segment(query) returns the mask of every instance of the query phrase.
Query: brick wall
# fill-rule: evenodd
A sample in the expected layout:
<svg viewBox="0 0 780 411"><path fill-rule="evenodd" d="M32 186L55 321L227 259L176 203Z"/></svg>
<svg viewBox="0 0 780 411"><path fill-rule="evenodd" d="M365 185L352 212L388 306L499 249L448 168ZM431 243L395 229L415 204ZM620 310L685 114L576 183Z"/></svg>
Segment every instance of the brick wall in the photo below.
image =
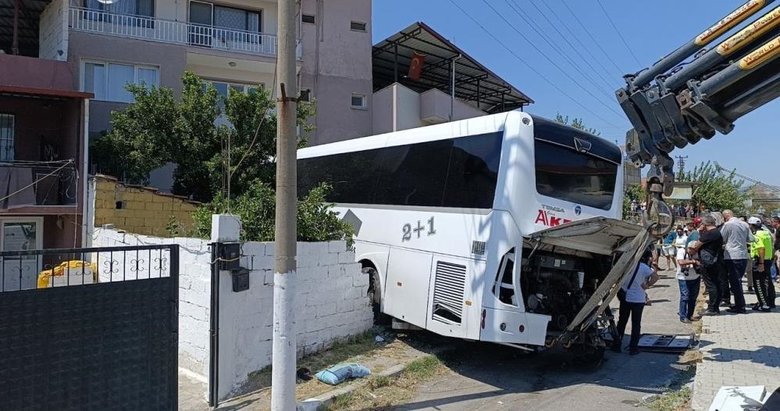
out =
<svg viewBox="0 0 780 411"><path fill-rule="evenodd" d="M189 201L184 197L158 192L155 188L131 185L126 185L109 176L97 175L95 179L94 208L94 226L101 227L106 224L113 224L115 228L134 233L164 237L169 237L174 234L168 227L173 220L178 226L178 235L185 235L191 233L193 226L193 213L200 203Z"/></svg>

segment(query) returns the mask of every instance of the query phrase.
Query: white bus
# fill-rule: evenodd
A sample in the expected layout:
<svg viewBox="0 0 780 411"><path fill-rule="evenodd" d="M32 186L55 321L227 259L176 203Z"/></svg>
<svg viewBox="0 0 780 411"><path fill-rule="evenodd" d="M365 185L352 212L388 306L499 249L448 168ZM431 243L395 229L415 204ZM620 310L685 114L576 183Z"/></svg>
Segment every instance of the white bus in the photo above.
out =
<svg viewBox="0 0 780 411"><path fill-rule="evenodd" d="M300 194L321 182L328 182L333 189L329 199L343 218L355 228L355 255L370 276L376 310L397 319L446 336L526 347L547 345L568 326L611 269L615 246L638 234L640 228L607 219L590 219L587 231L571 221L597 216L621 219L623 180L619 147L599 137L519 111L505 113L310 147L298 151L298 182ZM593 335L579 339L596 346Z"/></svg>

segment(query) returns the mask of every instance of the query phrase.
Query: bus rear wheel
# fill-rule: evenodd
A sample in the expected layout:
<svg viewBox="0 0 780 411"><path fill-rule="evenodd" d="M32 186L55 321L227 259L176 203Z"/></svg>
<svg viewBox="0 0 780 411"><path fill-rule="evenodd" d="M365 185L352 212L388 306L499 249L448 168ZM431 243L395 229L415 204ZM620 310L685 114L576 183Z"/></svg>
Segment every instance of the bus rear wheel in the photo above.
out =
<svg viewBox="0 0 780 411"><path fill-rule="evenodd" d="M381 312L381 290L378 273L374 267L368 266L364 266L362 270L363 273L369 276L369 286L367 294L372 308L374 321L375 325L391 325L391 317Z"/></svg>

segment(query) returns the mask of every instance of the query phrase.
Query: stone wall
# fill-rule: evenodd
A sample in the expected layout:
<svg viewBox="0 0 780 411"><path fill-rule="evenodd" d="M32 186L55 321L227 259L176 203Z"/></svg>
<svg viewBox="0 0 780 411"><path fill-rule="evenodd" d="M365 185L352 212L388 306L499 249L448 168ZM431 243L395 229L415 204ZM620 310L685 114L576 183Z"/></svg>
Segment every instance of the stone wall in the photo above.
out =
<svg viewBox="0 0 780 411"><path fill-rule="evenodd" d="M110 223L116 228L136 234L170 237L177 235L185 235L191 233L194 223L192 216L200 203L188 200L184 197L160 192L155 188L123 184L113 177L101 175L95 177L96 184L90 186L95 187L94 200L94 226L100 227Z"/></svg>

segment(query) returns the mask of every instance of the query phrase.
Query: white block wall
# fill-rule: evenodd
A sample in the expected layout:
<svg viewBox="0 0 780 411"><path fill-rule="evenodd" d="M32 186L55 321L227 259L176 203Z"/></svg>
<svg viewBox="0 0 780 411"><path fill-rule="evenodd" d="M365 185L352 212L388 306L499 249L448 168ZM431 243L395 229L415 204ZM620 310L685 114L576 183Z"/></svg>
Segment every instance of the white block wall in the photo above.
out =
<svg viewBox="0 0 780 411"><path fill-rule="evenodd" d="M294 309L297 332L297 349L299 357L327 348L337 340L366 331L372 326L372 312L367 295L368 277L362 273L353 252L347 250L344 241L314 243L298 243ZM271 364L272 344L274 243L247 242L242 245L241 266L250 269L250 290L236 293L232 291L232 278L228 271L219 272L219 399L227 398L245 383L249 374ZM126 233L110 229L94 228L93 247L108 247L175 243L180 245L179 304L179 367L189 370L207 381L209 373L209 339L211 291L210 250L207 240L188 238L162 238ZM131 253L124 257L119 253L114 253L113 275L109 275L107 257L97 262L101 282L134 279L132 267L136 264L136 257ZM158 254L152 253L152 267L157 265ZM147 269L139 278L147 278ZM141 255L145 261L150 257ZM157 274L153 268L152 277Z"/></svg>
<svg viewBox="0 0 780 411"><path fill-rule="evenodd" d="M372 326L373 316L367 295L368 277L362 273L360 265L355 262L354 252L347 250L343 241L312 243L298 243L294 311L297 334L297 351L299 357L327 348L338 339L364 332ZM230 272L220 272L220 293L219 398L225 398L235 392L246 381L249 374L271 364L272 342L274 251L274 243L247 242L242 246L242 266L250 269L250 287L248 291L233 293Z"/></svg>
<svg viewBox="0 0 780 411"><path fill-rule="evenodd" d="M48 4L41 14L40 18L39 39L39 58L63 61L67 61L68 43L68 18L69 8L67 0L55 0Z"/></svg>

